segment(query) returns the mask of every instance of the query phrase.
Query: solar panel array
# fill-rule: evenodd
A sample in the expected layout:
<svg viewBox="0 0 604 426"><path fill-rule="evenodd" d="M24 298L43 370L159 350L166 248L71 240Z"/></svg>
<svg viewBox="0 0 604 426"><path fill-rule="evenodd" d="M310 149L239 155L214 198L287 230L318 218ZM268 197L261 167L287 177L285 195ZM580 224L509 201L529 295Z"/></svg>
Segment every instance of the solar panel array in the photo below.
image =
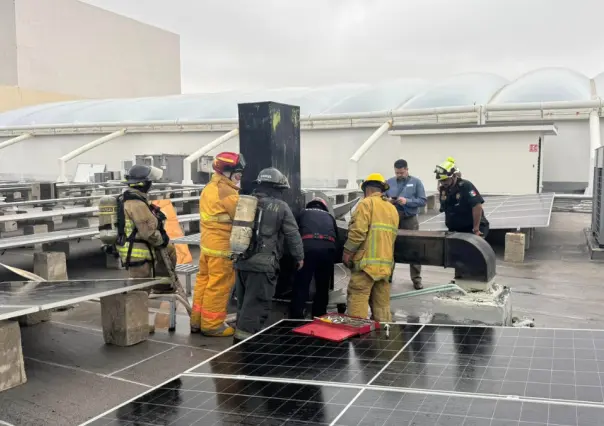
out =
<svg viewBox="0 0 604 426"><path fill-rule="evenodd" d="M150 287L163 281L160 280L138 279L110 279L108 280L84 280L36 282L30 281L6 282L0 282L0 320L14 318L19 316L66 306L83 301Z"/></svg>
<svg viewBox="0 0 604 426"><path fill-rule="evenodd" d="M329 425L350 426L373 425L457 425L474 426L604 425L604 330L558 330L550 329L397 324L338 344L293 333L292 329L300 325L301 321L283 320L262 332L134 399L86 423L92 425L144 424L149 425Z"/></svg>
<svg viewBox="0 0 604 426"><path fill-rule="evenodd" d="M485 201L483 205L484 213L490 224L490 229L515 229L545 227L549 226L554 199L554 193L544 193L540 194L517 195L496 197L485 197ZM420 230L425 231L446 231L445 218L444 212L438 215L420 223Z"/></svg>

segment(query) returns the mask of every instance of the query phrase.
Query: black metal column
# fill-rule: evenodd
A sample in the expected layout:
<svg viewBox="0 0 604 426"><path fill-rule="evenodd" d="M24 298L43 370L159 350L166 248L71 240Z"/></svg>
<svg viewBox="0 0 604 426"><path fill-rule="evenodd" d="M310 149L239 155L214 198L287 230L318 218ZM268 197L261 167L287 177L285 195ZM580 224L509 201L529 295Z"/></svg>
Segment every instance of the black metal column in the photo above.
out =
<svg viewBox="0 0 604 426"><path fill-rule="evenodd" d="M247 103L238 105L240 151L243 155L247 163L242 180L241 194L250 194L255 186L254 181L261 170L270 167L275 167L287 176L291 189L284 192L284 199L296 215L303 206L303 197L301 191L300 164L300 107L270 102L260 102L258 103ZM295 269L293 259L286 254L281 263L281 269L275 297L284 299L291 290Z"/></svg>

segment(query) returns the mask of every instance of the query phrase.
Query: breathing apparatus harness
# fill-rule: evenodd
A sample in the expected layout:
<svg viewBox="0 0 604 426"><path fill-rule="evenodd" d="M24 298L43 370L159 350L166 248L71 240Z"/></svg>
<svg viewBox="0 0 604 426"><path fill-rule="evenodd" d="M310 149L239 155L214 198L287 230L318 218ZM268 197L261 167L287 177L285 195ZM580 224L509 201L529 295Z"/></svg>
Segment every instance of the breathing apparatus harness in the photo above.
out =
<svg viewBox="0 0 604 426"><path fill-rule="evenodd" d="M146 263L151 263L152 272L152 276L155 277L155 257L154 248L145 240L136 238L138 231L133 222L133 230L130 235L126 235L125 229L126 219L124 207L125 202L131 200L136 200L145 203L149 208L152 214L157 218L158 222L157 228L162 236L164 243L159 247L166 247L169 241L169 238L165 230L165 226L166 217L159 207L148 203L145 198L131 191L127 191L116 197L117 201L117 236L116 245L124 246L126 242L129 243L128 250L124 263L124 267L128 270L130 266L140 266ZM151 260L145 260L134 262L130 261L134 243L138 243L145 244L150 252Z"/></svg>

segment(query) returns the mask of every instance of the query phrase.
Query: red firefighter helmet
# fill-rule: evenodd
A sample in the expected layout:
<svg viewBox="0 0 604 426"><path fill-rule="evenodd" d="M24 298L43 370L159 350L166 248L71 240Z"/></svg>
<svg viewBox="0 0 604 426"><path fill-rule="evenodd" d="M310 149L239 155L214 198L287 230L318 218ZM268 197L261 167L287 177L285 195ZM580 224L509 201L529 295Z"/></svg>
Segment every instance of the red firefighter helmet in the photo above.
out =
<svg viewBox="0 0 604 426"><path fill-rule="evenodd" d="M318 197L314 197L311 201L307 203L306 208L310 208L317 207L329 212L329 210L328 206L326 202L323 198Z"/></svg>
<svg viewBox="0 0 604 426"><path fill-rule="evenodd" d="M213 167L214 171L221 174L230 173L240 173L244 171L245 165L245 161L243 155L238 153L230 152L222 152L215 156L213 163Z"/></svg>

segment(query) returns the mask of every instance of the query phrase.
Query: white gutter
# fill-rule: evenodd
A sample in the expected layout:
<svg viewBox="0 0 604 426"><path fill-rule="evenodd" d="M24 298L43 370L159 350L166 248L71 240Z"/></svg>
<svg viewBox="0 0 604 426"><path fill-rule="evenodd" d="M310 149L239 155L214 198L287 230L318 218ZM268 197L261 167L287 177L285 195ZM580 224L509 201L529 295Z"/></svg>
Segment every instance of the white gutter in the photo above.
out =
<svg viewBox="0 0 604 426"><path fill-rule="evenodd" d="M182 184L188 185L193 184L191 176L191 169L192 163L202 156L226 142L231 139L239 135L239 130L240 129L236 128L212 141L193 153L183 160L183 179Z"/></svg>
<svg viewBox="0 0 604 426"><path fill-rule="evenodd" d="M519 103L501 104L488 104L484 105L485 111L520 111L535 110L537 111L550 110L596 108L602 107L602 100L599 98L593 100L581 101L566 101L544 102Z"/></svg>
<svg viewBox="0 0 604 426"><path fill-rule="evenodd" d="M59 158L59 164L60 174L57 180L59 182L67 182L66 173L66 162L94 148L107 142L122 136L126 133L127 129L122 129L112 133L99 138L92 141L70 152Z"/></svg>
<svg viewBox="0 0 604 426"><path fill-rule="evenodd" d="M389 120L382 124L355 152L350 159L348 169L348 179L347 188L352 189L358 188L356 181L358 174L358 162L383 134L387 132L392 127L393 121Z"/></svg>

